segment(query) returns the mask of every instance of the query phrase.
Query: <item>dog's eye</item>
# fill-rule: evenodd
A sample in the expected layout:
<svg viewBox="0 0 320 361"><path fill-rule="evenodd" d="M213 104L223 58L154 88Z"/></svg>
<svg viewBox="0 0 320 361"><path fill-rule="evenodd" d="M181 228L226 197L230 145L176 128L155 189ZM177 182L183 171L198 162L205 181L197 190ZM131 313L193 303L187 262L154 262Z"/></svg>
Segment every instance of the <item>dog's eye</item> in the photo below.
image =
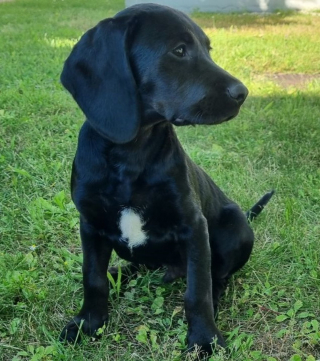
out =
<svg viewBox="0 0 320 361"><path fill-rule="evenodd" d="M186 54L186 49L185 45L181 45L177 47L173 50L174 55L175 55L181 58L185 56Z"/></svg>

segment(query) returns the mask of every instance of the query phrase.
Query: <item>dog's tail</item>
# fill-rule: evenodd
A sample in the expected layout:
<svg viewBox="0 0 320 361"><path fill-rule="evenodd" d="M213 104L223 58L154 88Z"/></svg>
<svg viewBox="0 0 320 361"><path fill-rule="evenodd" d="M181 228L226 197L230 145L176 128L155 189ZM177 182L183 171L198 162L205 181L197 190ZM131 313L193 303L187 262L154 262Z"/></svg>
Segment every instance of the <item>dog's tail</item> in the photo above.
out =
<svg viewBox="0 0 320 361"><path fill-rule="evenodd" d="M249 222L250 222L256 218L261 212L269 201L275 192L276 191L272 190L264 195L251 209L246 212L246 216Z"/></svg>

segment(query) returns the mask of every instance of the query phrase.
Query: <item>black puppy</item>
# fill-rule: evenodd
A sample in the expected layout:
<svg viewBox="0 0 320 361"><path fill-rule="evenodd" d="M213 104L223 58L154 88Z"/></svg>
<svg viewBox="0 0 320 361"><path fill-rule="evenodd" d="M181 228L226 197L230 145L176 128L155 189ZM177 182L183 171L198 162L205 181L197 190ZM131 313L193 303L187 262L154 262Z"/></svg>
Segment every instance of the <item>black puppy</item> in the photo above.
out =
<svg viewBox="0 0 320 361"><path fill-rule="evenodd" d="M107 302L109 289L106 275L112 250L129 262L155 267L167 266L165 280L170 281L183 275L187 276L187 289L185 295L185 308L188 325L188 345L191 349L196 344L210 354L213 338L223 347L224 341L215 324L215 308L230 276L247 262L252 249L254 237L247 218L253 217L253 213L245 215L183 151L172 125L203 124L217 124L235 117L248 94L247 88L238 80L215 64L210 57L210 41L202 30L185 14L167 7L151 4L132 6L113 17L105 20L84 34L66 61L61 78L62 83L75 99L87 118L81 130L72 173L72 198L80 214L80 229L83 251L83 270L84 302L79 314L62 330L61 339L75 341L79 325L83 320L82 331L90 336L108 320ZM271 197L271 193L260 200L253 210L257 215Z"/></svg>

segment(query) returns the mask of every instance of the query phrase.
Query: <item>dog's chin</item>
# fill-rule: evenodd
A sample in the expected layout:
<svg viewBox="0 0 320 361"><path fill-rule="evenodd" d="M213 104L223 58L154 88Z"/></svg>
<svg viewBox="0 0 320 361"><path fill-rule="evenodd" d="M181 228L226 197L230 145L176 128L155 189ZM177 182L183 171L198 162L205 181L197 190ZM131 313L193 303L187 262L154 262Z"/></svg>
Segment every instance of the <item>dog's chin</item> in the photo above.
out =
<svg viewBox="0 0 320 361"><path fill-rule="evenodd" d="M215 125L220 124L224 122L226 122L234 118L238 115L238 110L237 112L230 116L221 118L213 118L206 120L200 120L202 121L196 120L190 120L179 118L178 118L171 120L171 123L175 125L175 126L200 125Z"/></svg>

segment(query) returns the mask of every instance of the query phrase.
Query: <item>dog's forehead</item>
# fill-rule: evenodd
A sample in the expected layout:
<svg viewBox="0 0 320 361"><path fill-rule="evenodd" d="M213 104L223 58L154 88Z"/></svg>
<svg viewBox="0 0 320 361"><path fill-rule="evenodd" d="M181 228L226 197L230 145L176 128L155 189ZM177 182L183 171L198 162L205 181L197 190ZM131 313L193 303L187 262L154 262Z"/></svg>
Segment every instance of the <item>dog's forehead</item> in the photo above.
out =
<svg viewBox="0 0 320 361"><path fill-rule="evenodd" d="M156 18L152 22L152 17L146 20L144 24L141 25L141 30L136 40L141 43L142 42L159 53L165 53L182 44L197 44L206 48L210 42L209 40L202 30L194 23L191 20L172 17L168 17L166 20Z"/></svg>
<svg viewBox="0 0 320 361"><path fill-rule="evenodd" d="M130 7L118 14L134 17L136 18L138 31L137 32L142 42L154 42L158 40L162 40L167 44L174 43L178 41L187 42L191 42L193 38L197 38L202 43L207 44L209 41L202 29L185 14L179 11L166 6L164 6L153 4L141 4Z"/></svg>
<svg viewBox="0 0 320 361"><path fill-rule="evenodd" d="M201 34L201 29L197 27L197 26L191 19L186 16L181 16L185 14L182 14L168 11L163 13L160 17L157 13L151 14L143 19L140 26L147 26L149 30L156 31L161 31L162 35L164 33L170 36L174 35L176 33L188 32L197 33Z"/></svg>

